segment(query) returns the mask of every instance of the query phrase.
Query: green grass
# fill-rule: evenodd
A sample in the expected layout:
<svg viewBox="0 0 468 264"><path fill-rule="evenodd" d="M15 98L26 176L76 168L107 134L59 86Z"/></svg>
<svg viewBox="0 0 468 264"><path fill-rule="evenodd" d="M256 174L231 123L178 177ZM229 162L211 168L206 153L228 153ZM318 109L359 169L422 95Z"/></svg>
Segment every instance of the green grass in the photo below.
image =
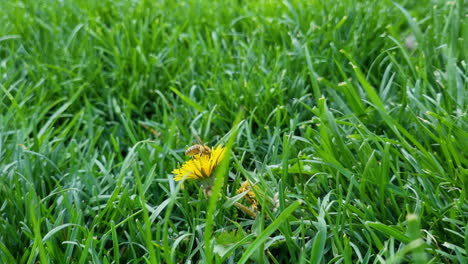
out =
<svg viewBox="0 0 468 264"><path fill-rule="evenodd" d="M0 263L422 263L468 263L468 120L467 116L468 40L467 1L338 1L212 1L204 0L170 1L13 0L0 3ZM207 199L196 182L175 183L170 172L187 159L183 151L194 142L197 134L210 146L223 142L231 151L229 162L221 166L216 174L215 195ZM246 178L258 186L261 209L254 219L232 205L237 201L249 205L235 191Z"/></svg>

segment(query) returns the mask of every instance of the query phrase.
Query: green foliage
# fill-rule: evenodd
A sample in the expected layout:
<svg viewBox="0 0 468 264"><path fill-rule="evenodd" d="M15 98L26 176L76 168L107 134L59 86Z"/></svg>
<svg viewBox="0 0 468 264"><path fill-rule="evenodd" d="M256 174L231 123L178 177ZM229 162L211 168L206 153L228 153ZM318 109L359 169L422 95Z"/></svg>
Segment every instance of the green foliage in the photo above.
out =
<svg viewBox="0 0 468 264"><path fill-rule="evenodd" d="M169 1L13 0L0 3L0 263L187 263L421 263L467 263L468 243L468 149L467 86L468 22L466 1L335 1L211 1L203 0ZM214 197L206 198L195 182L174 183L170 172L185 160L184 149L196 141L197 134L210 146L222 142L232 151L230 160L218 172ZM248 205L235 191L245 179L253 183L261 207L254 219L233 206L238 202Z"/></svg>

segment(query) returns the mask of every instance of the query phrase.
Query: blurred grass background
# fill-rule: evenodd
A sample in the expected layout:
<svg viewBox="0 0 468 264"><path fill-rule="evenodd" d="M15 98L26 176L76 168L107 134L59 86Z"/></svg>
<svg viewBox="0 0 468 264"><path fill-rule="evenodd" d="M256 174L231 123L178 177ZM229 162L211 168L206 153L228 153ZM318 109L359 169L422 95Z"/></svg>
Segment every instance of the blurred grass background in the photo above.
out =
<svg viewBox="0 0 468 264"><path fill-rule="evenodd" d="M468 246L468 159L467 81L468 22L466 1L251 1L168 1L14 0L0 2L0 259L2 263L392 263L466 263ZM266 192L266 197L279 197L278 211L261 198L261 211L254 220L231 206L233 201L223 196L213 214L207 214L207 201L195 183L187 183L182 191L169 172L185 160L183 151L195 141L198 134L210 147L235 135L230 164L222 194L235 197L235 191L246 178ZM204 236L205 224L213 226L213 237ZM243 120L233 124L240 111Z"/></svg>

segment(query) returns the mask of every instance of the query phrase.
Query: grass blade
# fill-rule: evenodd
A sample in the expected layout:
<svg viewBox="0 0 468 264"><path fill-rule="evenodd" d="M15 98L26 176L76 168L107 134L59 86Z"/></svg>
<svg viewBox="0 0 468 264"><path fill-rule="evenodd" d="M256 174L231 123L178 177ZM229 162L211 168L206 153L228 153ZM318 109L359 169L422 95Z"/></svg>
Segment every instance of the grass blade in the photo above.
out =
<svg viewBox="0 0 468 264"><path fill-rule="evenodd" d="M283 211L252 243L244 252L241 258L238 262L240 264L246 263L251 255L267 240L272 233L278 229L283 222L287 221L288 217L301 205L302 201L295 201Z"/></svg>

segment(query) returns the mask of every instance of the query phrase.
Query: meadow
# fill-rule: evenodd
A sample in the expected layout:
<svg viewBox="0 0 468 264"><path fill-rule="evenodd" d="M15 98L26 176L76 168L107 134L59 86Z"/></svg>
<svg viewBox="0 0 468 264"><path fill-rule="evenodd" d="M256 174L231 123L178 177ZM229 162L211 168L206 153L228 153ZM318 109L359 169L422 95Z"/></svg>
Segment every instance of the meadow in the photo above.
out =
<svg viewBox="0 0 468 264"><path fill-rule="evenodd" d="M466 0L376 1L349 0L219 1L197 0L176 1L150 0L13 0L0 3L0 263L418 263L468 263L468 131L467 104L468 6ZM175 182L173 171L191 159L184 151L197 142L197 136L209 147L223 146L226 154L211 176L210 192L198 181L185 178ZM251 189L241 189L248 180Z"/></svg>

